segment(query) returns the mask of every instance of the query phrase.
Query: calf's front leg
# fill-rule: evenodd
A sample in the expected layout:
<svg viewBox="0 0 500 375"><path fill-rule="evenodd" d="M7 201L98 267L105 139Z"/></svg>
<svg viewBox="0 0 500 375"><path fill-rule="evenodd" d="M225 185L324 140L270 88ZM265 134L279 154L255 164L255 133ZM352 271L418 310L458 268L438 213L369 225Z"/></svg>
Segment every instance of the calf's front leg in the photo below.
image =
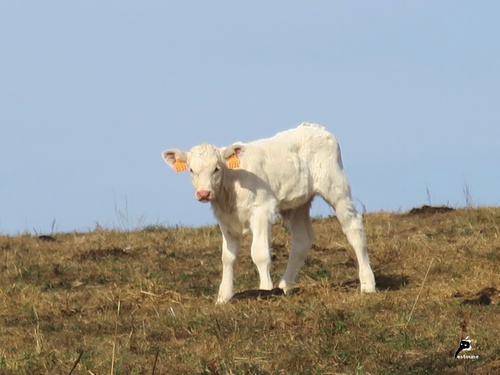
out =
<svg viewBox="0 0 500 375"><path fill-rule="evenodd" d="M260 284L259 289L268 290L273 289L273 283L270 275L271 257L269 242L269 221L267 211L263 210L256 210L252 216L251 223L252 237L251 253L252 259L258 270L260 279Z"/></svg>
<svg viewBox="0 0 500 375"><path fill-rule="evenodd" d="M220 286L217 300L217 304L227 303L233 297L233 268L240 246L240 239L230 234L221 226L223 240L222 247L222 263L223 267L222 274L222 280Z"/></svg>

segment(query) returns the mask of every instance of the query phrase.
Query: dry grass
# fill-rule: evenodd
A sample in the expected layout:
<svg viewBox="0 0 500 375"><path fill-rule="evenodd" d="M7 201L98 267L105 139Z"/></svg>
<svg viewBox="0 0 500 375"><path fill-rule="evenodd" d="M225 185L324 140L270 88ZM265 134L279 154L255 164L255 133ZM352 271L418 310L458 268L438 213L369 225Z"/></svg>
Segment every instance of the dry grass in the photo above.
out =
<svg viewBox="0 0 500 375"><path fill-rule="evenodd" d="M360 295L354 257L334 217L315 220L316 241L299 279L300 294L266 300L245 300L221 306L214 305L220 274L220 236L217 228L149 228L133 232L102 231L53 235L56 242L27 235L12 237L0 236L0 374L383 374L500 374L500 341L498 337L500 298L500 208L480 208L415 216L385 213L367 215L365 219L371 257L378 284L378 294ZM277 223L272 230L274 251L273 278L278 280L285 267L289 239L286 230ZM237 292L257 286L257 275L247 251L243 251L235 269ZM462 354L477 355L478 359L453 359L462 334L473 338L473 351Z"/></svg>

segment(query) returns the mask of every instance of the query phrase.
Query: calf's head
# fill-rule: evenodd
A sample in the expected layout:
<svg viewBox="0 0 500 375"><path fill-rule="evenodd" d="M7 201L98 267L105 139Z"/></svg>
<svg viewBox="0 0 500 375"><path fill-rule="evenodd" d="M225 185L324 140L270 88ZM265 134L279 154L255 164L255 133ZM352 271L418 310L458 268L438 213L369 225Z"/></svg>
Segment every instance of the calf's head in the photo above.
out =
<svg viewBox="0 0 500 375"><path fill-rule="evenodd" d="M221 185L224 173L228 169L238 169L240 161L239 157L243 152L243 146L239 144L220 149L212 145L204 144L193 147L188 153L177 149L171 149L163 152L162 156L165 162L177 172L189 170L193 186L195 190L195 198L199 201L205 203L215 199Z"/></svg>

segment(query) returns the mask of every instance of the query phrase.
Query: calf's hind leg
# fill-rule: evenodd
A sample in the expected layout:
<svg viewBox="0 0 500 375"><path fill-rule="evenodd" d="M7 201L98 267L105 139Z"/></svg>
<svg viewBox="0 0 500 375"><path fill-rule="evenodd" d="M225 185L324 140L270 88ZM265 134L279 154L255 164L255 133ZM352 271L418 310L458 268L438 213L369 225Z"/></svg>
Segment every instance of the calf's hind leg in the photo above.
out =
<svg viewBox="0 0 500 375"><path fill-rule="evenodd" d="M325 162L322 166L323 173L318 172L317 175L322 177L317 179L316 184L316 190L334 209L343 231L355 252L358 264L359 272L359 276L362 292L375 292L375 280L373 272L370 265L369 258L366 248L366 243L365 232L362 220L362 216L357 212L352 199L351 194L350 186L342 164L340 149L336 146L331 153L336 154L336 158L328 157L323 154L321 160Z"/></svg>
<svg viewBox="0 0 500 375"><path fill-rule="evenodd" d="M366 248L366 243L365 232L361 216L355 209L352 200L350 198L339 200L335 206L336 215L349 242L354 249L357 259L359 270L359 276L361 287L361 291L369 293L375 292L375 280L373 272L370 265L369 258Z"/></svg>
<svg viewBox="0 0 500 375"><path fill-rule="evenodd" d="M310 208L310 202L307 203L291 212L286 216L291 233L292 243L290 254L285 273L279 283L279 287L285 291L285 293L293 287L298 273L300 269L303 265L308 252L314 240L314 235L309 212Z"/></svg>
<svg viewBox="0 0 500 375"><path fill-rule="evenodd" d="M334 209L343 231L355 252L358 264L359 272L359 276L361 287L361 291L369 293L375 292L375 280L373 272L370 265L369 258L366 248L366 240L364 227L362 221L362 217L356 210L350 194L350 189L345 178L341 189L332 187L323 197Z"/></svg>

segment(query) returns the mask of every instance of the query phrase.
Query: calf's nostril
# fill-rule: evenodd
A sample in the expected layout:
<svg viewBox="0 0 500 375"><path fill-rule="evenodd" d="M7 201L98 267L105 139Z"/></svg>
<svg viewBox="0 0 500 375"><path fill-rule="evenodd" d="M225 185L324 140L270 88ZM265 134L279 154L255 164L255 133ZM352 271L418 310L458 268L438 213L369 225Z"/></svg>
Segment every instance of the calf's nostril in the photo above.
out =
<svg viewBox="0 0 500 375"><path fill-rule="evenodd" d="M210 191L206 190L200 190L196 192L196 196L199 200L204 199L210 199L211 195Z"/></svg>

